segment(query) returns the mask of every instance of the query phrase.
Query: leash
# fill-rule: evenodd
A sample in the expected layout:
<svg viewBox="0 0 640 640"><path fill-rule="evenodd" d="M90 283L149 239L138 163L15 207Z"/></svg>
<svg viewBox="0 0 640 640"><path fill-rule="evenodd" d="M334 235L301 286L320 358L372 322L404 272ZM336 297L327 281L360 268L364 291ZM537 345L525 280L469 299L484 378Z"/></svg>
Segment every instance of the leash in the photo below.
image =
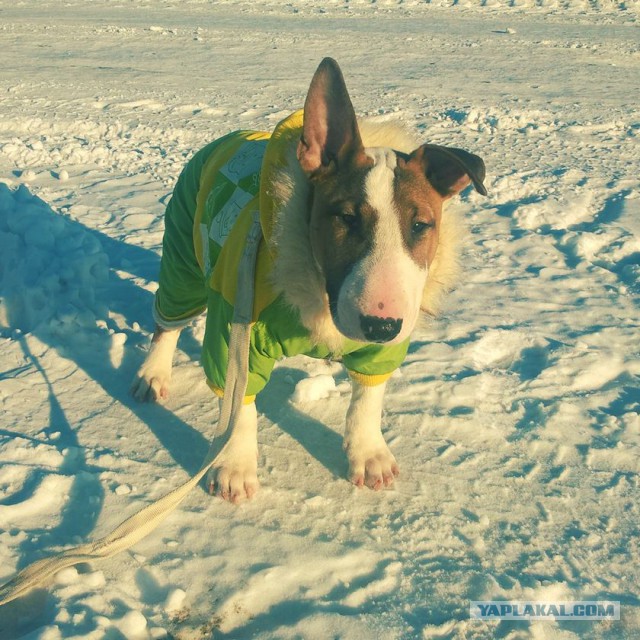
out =
<svg viewBox="0 0 640 640"><path fill-rule="evenodd" d="M216 438L225 433L236 421L243 402L248 380L248 364L254 293L255 267L258 247L262 235L258 212L254 212L251 226L238 270L238 282L234 312L230 334L229 357L220 417L207 454L201 468L187 481L153 503L145 507L123 522L110 533L94 542L74 547L52 557L37 561L24 569L12 579L0 587L0 606L20 597L33 588L40 585L61 569L83 562L111 557L130 547L154 530L182 501L212 467L216 459Z"/></svg>

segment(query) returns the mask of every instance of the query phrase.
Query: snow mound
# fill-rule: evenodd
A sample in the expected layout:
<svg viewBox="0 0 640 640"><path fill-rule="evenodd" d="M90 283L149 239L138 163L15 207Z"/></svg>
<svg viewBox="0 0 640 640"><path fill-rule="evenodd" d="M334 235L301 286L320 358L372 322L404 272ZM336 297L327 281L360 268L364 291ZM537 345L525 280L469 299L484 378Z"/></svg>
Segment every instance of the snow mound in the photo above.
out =
<svg viewBox="0 0 640 640"><path fill-rule="evenodd" d="M321 374L300 380L296 385L292 399L295 404L305 403L327 398L336 390L336 386L334 378L330 375L326 374Z"/></svg>
<svg viewBox="0 0 640 640"><path fill-rule="evenodd" d="M48 329L57 334L71 333L78 328L94 326L98 319L106 317L106 311L96 300L96 290L108 280L108 259L96 237L81 225L55 212L42 200L34 195L23 185L14 190L0 183L0 294L0 327L28 332Z"/></svg>

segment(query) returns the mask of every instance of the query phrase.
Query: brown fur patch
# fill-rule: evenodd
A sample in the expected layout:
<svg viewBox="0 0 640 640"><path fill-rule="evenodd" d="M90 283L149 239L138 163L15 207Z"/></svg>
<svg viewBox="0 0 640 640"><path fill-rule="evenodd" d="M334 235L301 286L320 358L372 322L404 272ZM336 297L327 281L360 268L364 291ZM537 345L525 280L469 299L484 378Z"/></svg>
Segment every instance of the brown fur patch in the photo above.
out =
<svg viewBox="0 0 640 640"><path fill-rule="evenodd" d="M400 218L400 225L407 250L415 262L421 267L430 266L436 254L438 243L438 234L442 213L443 198L438 194L425 177L421 163L414 160L407 161L403 154L398 154L398 164L395 171L394 195ZM416 233L416 226L424 224L431 226L420 233Z"/></svg>

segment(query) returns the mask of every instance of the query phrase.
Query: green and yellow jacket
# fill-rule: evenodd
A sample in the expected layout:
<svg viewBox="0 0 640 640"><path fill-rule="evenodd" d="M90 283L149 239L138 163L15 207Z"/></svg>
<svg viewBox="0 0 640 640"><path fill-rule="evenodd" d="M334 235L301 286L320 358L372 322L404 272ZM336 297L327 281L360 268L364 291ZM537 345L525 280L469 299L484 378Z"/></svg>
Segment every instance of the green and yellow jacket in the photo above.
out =
<svg viewBox="0 0 640 640"><path fill-rule="evenodd" d="M230 328L236 291L237 271L247 235L252 223L252 212L259 210L264 239L260 243L257 259L247 396L250 401L266 385L276 360L286 356L302 354L318 358L340 358L352 378L365 385L381 384L400 365L406 356L408 341L390 346L363 343L345 339L340 353L332 353L326 345L312 343L309 331L301 323L298 311L273 289L270 278L273 266L274 250L270 243L276 206L269 187L275 174L284 167L287 149L301 137L302 111L298 111L281 122L273 132L237 131L213 142L197 153L181 174L166 212L160 280L154 311L155 318L162 326L181 326L207 308L207 319L202 358L209 385L219 395L223 394L228 356Z"/></svg>

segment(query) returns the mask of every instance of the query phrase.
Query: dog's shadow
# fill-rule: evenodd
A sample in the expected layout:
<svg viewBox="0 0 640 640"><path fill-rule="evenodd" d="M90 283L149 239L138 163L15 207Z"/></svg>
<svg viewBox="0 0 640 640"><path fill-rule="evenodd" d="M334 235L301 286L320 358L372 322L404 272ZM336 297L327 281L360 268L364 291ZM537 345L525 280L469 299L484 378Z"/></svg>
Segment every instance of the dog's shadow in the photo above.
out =
<svg viewBox="0 0 640 640"><path fill-rule="evenodd" d="M295 407L291 400L294 384L306 376L303 371L284 366L275 367L265 392L257 396L256 404L258 411L295 440L336 478L343 478L347 476L348 464L342 445L343 438L324 423Z"/></svg>
<svg viewBox="0 0 640 640"><path fill-rule="evenodd" d="M67 409L70 384L57 368L52 369L45 345L81 370L91 382L86 384L80 379L79 394L86 394L94 382L100 386L106 396L114 399L126 409L118 412L117 432L126 434L126 411L144 423L177 464L190 474L196 472L208 448L207 438L163 406L140 404L129 395L129 385L144 356L136 347L148 342L139 330L127 329L137 323L150 331L152 327L151 307L153 294L137 283L155 279L159 270L159 256L153 251L116 240L55 211L23 187L18 196L0 182L0 190L7 200L14 198L14 210L9 206L0 206L0 229L12 229L10 217L27 211L34 226L49 229L52 224L62 225L67 237L94 237L109 260L109 279L95 287L88 298L105 303L97 324L69 331L65 334L56 333L46 321L24 331L21 325L24 317L21 298L2 291L5 328L0 332L21 348L25 365L0 372L0 380L36 375L45 390L49 409L48 419L36 427L35 436L23 434L19 428L3 427L0 437L25 440L57 450L63 462L60 467L52 470L26 462L25 483L11 494L4 496L0 504L15 504L32 500L48 475L57 474L70 477L69 499L62 509L59 522L52 526L47 522L32 528L18 547L19 557L16 564L18 570L49 553L52 547L66 545L78 539L84 541L92 537L103 507L105 490L99 478L104 469L94 463L94 452L112 453L113 439L103 446L83 441L82 426L94 420L96 407L89 397L85 415L77 414L70 419ZM114 363L112 334L126 333L127 346L119 362ZM25 261L38 257L38 249L27 244L23 248ZM194 338L186 332L183 342L187 350L193 349ZM124 277L121 272L123 263L131 277ZM59 254L61 269L66 268L63 256Z"/></svg>

